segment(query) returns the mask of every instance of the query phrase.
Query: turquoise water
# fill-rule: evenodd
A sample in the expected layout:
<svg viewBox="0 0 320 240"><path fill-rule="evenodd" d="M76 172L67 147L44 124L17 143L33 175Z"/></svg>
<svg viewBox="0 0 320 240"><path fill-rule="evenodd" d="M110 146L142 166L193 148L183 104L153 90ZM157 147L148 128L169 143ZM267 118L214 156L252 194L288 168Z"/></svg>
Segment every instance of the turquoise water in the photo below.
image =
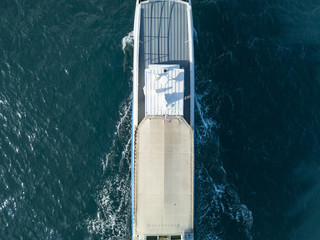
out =
<svg viewBox="0 0 320 240"><path fill-rule="evenodd" d="M14 1L2 0L0 10L0 239L131 239L130 150L132 69L132 35L135 1L65 1ZM196 180L195 222L196 240L261 239L320 240L319 220L320 216L320 149L319 145L320 111L319 45L320 13L319 1L311 0L298 1L244 0L193 1L195 36L196 84Z"/></svg>

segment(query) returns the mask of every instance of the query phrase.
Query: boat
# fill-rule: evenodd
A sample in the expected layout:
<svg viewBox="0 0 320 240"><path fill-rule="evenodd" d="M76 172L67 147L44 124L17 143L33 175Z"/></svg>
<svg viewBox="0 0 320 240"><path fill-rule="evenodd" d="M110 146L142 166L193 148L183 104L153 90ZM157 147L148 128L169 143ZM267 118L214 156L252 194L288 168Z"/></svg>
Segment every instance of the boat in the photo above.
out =
<svg viewBox="0 0 320 240"><path fill-rule="evenodd" d="M135 9L134 28L133 79L132 136L131 182L132 204L132 240L194 240L194 64L193 25L191 1L177 0L137 0Z"/></svg>

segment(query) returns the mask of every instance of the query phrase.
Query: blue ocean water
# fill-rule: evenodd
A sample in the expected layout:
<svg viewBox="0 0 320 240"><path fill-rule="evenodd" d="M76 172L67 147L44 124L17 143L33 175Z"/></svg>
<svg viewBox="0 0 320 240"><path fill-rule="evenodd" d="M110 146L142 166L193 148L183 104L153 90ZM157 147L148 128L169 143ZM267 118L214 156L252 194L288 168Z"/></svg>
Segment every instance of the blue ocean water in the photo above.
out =
<svg viewBox="0 0 320 240"><path fill-rule="evenodd" d="M126 240L131 238L130 163L131 96L132 84L132 35L135 1L115 0L68 1L1 0L0 8L0 239L91 239ZM320 63L320 2L316 0L193 0L196 71L196 180L195 222L196 240L258 239L267 240L320 240Z"/></svg>

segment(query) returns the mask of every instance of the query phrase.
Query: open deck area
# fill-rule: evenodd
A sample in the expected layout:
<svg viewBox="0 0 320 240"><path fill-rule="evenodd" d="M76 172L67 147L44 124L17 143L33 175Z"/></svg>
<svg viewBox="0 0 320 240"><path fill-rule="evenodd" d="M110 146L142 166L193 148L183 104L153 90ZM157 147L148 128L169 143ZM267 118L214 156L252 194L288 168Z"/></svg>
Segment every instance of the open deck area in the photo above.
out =
<svg viewBox="0 0 320 240"><path fill-rule="evenodd" d="M134 212L136 217L134 221L136 235L181 235L193 231L193 174L194 170L193 153L193 131L189 124L181 117L170 116L166 119L161 116L146 116L139 125L136 131L135 162L135 173Z"/></svg>

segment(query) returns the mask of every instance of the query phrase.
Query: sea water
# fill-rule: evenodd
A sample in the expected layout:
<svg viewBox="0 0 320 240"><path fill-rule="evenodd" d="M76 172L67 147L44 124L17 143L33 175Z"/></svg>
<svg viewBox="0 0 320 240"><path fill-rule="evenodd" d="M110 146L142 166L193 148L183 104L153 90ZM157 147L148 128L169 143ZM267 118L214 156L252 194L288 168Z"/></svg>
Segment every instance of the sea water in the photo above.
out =
<svg viewBox="0 0 320 240"><path fill-rule="evenodd" d="M133 26L135 1L113 0L42 1L36 0L2 0L0 4L0 239L92 239L127 240L131 238L130 151L132 88ZM196 73L195 184L195 236L197 240L239 240L243 239L280 240L320 240L320 80L319 69L320 51L320 0L194 0L193 5Z"/></svg>

